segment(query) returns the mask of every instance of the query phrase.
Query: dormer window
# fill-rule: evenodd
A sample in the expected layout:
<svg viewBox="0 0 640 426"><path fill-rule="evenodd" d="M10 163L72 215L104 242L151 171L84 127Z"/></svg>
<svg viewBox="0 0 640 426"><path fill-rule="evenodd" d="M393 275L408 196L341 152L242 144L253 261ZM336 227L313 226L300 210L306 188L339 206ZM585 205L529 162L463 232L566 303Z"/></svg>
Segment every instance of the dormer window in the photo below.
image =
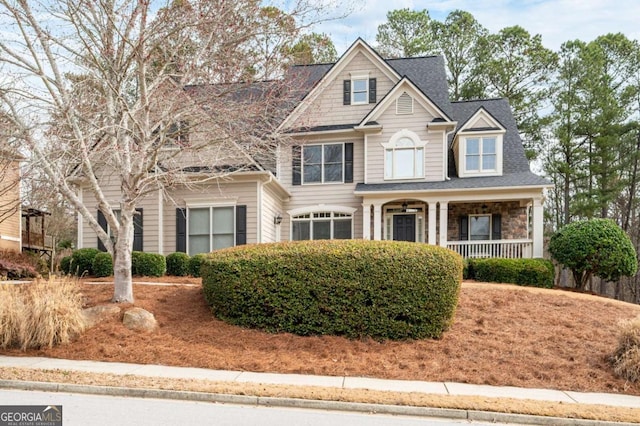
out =
<svg viewBox="0 0 640 426"><path fill-rule="evenodd" d="M480 173L487 172L495 172L497 165L496 136L492 137L466 138L465 170L467 172L476 172Z"/></svg>
<svg viewBox="0 0 640 426"><path fill-rule="evenodd" d="M363 105L377 102L376 83L376 78L369 78L369 73L357 73L351 74L351 79L343 81L343 105Z"/></svg>
<svg viewBox="0 0 640 426"><path fill-rule="evenodd" d="M382 144L385 149L385 179L411 179L424 177L424 148L427 142L420 140L417 134L405 129L392 136L389 142Z"/></svg>

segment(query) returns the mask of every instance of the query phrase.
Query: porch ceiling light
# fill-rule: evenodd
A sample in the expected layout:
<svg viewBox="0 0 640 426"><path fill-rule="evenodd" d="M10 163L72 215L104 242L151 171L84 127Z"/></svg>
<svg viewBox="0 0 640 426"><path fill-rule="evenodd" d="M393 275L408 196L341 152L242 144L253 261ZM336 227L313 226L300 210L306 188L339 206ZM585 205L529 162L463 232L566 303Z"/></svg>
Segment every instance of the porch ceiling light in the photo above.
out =
<svg viewBox="0 0 640 426"><path fill-rule="evenodd" d="M403 201L402 208L402 212L407 212L408 204L406 201L404 203Z"/></svg>

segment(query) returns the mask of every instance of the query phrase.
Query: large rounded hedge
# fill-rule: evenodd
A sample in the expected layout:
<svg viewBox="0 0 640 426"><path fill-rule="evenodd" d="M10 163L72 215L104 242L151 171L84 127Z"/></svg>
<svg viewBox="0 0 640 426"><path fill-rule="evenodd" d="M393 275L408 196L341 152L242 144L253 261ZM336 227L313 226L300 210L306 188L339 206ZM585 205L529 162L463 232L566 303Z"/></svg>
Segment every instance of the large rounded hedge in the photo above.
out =
<svg viewBox="0 0 640 426"><path fill-rule="evenodd" d="M214 314L221 319L237 325L258 328L273 332L289 332L300 335L318 335L325 334L358 337L369 336L377 339L438 338L452 322L457 304L462 274L462 260L456 253L440 247L404 242L352 240L332 240L328 241L309 241L239 246L209 254L201 269L204 295Z"/></svg>

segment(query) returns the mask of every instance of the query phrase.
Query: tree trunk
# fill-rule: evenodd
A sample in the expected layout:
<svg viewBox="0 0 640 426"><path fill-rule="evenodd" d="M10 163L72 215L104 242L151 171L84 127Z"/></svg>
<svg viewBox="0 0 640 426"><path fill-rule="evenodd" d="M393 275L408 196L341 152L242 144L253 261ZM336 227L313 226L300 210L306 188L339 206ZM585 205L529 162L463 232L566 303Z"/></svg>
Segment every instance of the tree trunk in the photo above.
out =
<svg viewBox="0 0 640 426"><path fill-rule="evenodd" d="M111 302L118 303L134 303L132 284L132 259L133 237L133 221L132 212L127 212L123 208L120 221L120 228L117 233L116 241L114 247L113 261L114 265L114 295Z"/></svg>

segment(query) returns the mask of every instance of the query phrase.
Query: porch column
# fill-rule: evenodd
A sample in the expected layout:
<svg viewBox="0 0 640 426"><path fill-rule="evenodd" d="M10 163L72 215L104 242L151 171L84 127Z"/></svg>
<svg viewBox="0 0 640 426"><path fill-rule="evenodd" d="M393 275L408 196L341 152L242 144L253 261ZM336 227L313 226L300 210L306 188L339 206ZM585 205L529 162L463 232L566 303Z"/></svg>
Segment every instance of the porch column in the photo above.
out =
<svg viewBox="0 0 640 426"><path fill-rule="evenodd" d="M533 258L543 258L543 227L544 223L543 218L543 204L541 198L533 198L532 217L532 222L533 244Z"/></svg>
<svg viewBox="0 0 640 426"><path fill-rule="evenodd" d="M440 201L440 215L439 226L440 230L439 235L439 242L441 247L447 247L448 218L448 202L444 202Z"/></svg>
<svg viewBox="0 0 640 426"><path fill-rule="evenodd" d="M373 239L376 240L381 240L382 238L382 228L383 226L381 222L382 216L382 205L380 204L374 204L374 234Z"/></svg>
<svg viewBox="0 0 640 426"><path fill-rule="evenodd" d="M437 230L436 223L437 217L436 215L437 211L437 207L436 202L428 202L428 244L432 245L436 245L437 242L436 237L436 228Z"/></svg>
<svg viewBox="0 0 640 426"><path fill-rule="evenodd" d="M371 203L362 203L363 211L363 222L362 226L363 232L363 240L371 240Z"/></svg>

